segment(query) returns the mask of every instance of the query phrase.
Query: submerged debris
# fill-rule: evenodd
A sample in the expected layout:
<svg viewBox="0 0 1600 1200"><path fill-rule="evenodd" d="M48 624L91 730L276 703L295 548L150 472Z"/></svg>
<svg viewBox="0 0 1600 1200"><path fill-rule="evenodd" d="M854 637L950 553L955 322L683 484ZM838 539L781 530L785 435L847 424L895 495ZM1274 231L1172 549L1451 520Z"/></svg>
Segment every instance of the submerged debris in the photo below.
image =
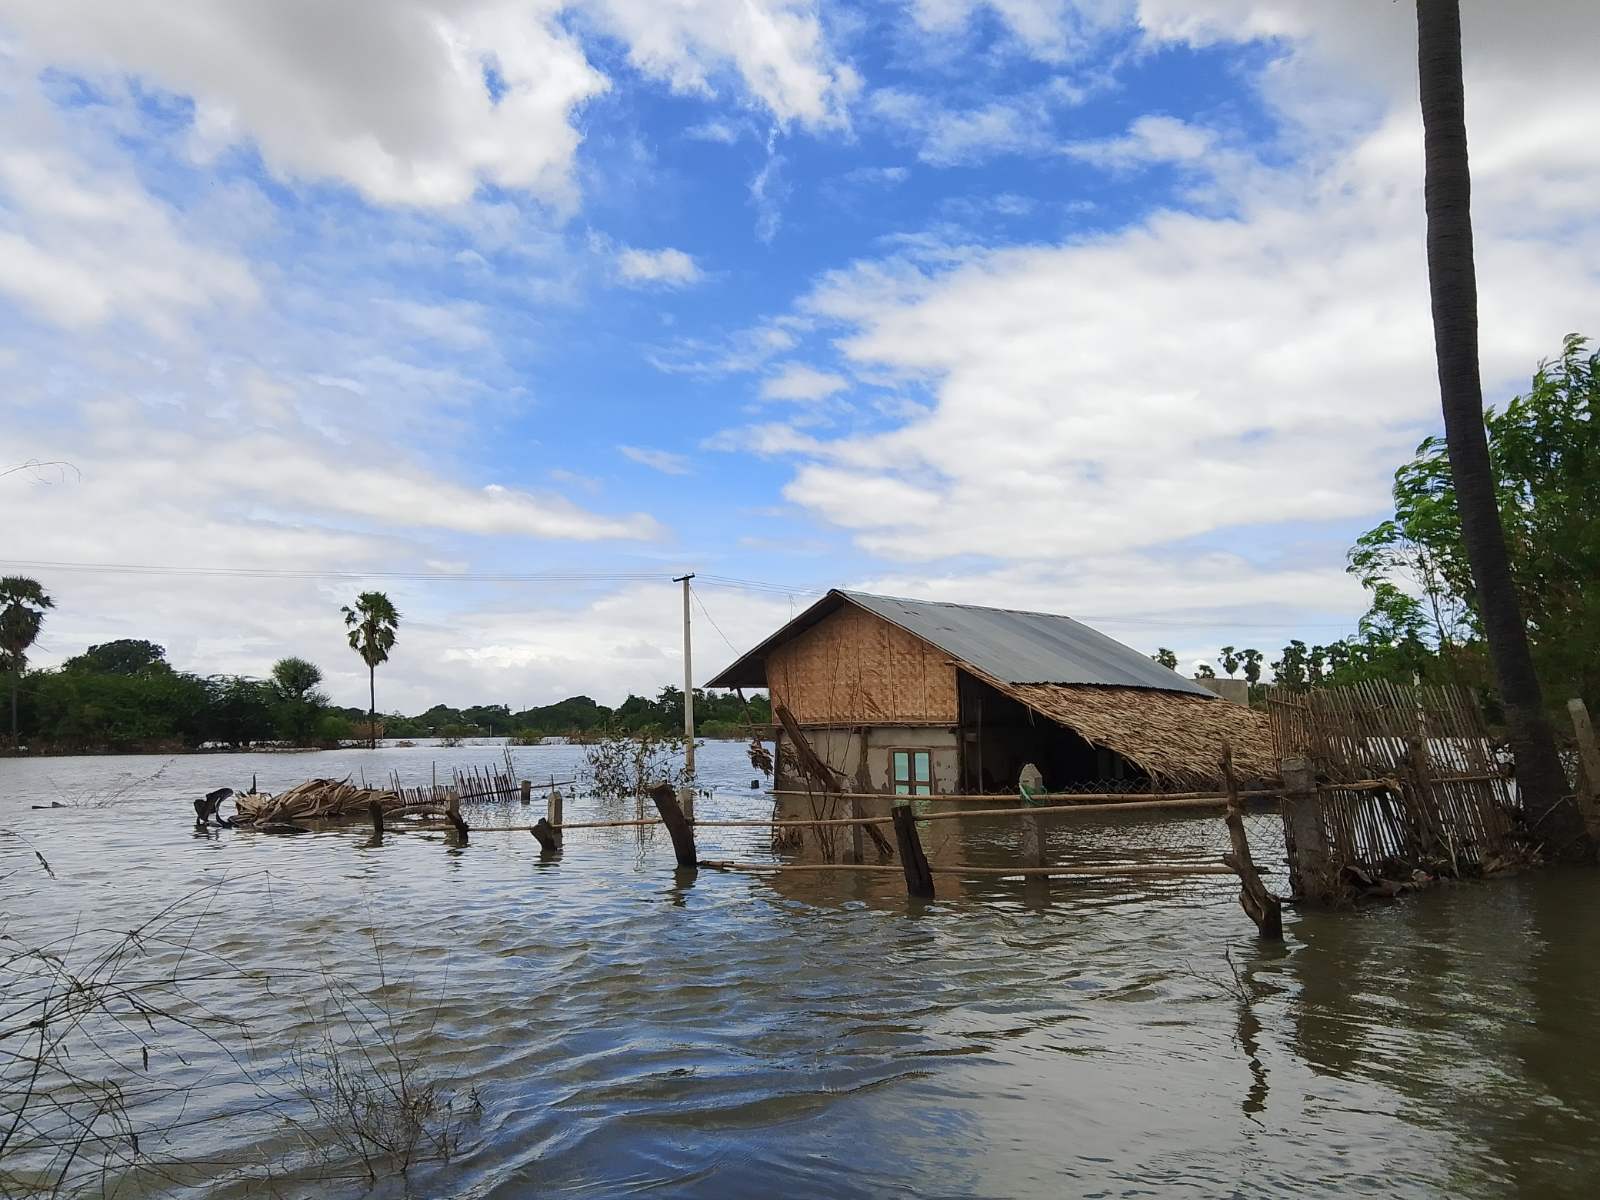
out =
<svg viewBox="0 0 1600 1200"><path fill-rule="evenodd" d="M397 791L390 789L365 788L352 785L346 779L313 779L276 795L260 794L244 794L236 796L237 824L262 828L291 821L350 818L368 818L373 804L378 805L385 814L409 807Z"/></svg>

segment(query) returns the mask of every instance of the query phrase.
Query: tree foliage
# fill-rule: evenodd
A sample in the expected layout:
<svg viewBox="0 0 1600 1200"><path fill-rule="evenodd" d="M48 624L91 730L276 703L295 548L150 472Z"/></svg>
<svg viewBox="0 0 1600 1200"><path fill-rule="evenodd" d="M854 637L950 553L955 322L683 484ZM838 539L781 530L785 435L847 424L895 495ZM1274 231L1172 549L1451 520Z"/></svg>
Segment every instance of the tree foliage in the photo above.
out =
<svg viewBox="0 0 1600 1200"><path fill-rule="evenodd" d="M1600 385L1600 357L1582 337L1568 336L1558 357L1540 364L1526 393L1513 397L1502 409L1486 408L1484 418L1515 586L1527 624L1533 656L1551 704L1560 708L1573 695L1600 706ZM1429 436L1396 474L1393 487L1394 515L1361 535L1349 553L1348 569L1367 588L1371 602L1354 635L1320 647L1293 640L1273 665L1278 681L1298 686L1351 683L1374 679L1458 683L1486 692L1494 687L1477 599L1463 539L1444 440Z"/></svg>

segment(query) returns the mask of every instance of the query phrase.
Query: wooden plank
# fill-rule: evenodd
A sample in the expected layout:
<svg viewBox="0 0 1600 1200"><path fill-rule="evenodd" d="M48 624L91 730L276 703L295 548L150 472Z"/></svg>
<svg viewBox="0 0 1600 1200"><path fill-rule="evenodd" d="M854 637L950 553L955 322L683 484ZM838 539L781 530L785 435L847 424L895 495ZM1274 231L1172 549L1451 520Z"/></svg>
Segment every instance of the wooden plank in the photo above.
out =
<svg viewBox="0 0 1600 1200"><path fill-rule="evenodd" d="M681 870L694 870L697 866L697 857L692 823L685 817L674 789L671 785L663 783L652 788L649 794L660 814L662 823L666 825L674 850L677 866Z"/></svg>
<svg viewBox="0 0 1600 1200"><path fill-rule="evenodd" d="M892 813L901 864L906 883L908 894L928 898L934 897L935 891L931 873L917 833L915 816L908 804L896 804Z"/></svg>

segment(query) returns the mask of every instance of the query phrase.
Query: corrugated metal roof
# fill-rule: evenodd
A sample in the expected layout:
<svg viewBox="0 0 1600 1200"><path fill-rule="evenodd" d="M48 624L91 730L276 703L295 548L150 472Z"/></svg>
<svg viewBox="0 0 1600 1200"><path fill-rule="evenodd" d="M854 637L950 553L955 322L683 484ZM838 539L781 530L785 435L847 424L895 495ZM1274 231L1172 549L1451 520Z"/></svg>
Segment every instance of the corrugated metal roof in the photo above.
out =
<svg viewBox="0 0 1600 1200"><path fill-rule="evenodd" d="M1120 685L1198 694L1211 699L1212 693L1112 638L1067 616L889 597L846 591L841 593L846 599L901 627L998 680L1009 683Z"/></svg>
<svg viewBox="0 0 1600 1200"><path fill-rule="evenodd" d="M708 682L709 687L766 687L765 656L775 645L814 625L845 602L852 603L908 631L998 681L1016 684L1085 684L1136 687L1214 697L1209 690L1148 659L1145 655L1071 618L1058 615L907 599L836 590L831 592Z"/></svg>

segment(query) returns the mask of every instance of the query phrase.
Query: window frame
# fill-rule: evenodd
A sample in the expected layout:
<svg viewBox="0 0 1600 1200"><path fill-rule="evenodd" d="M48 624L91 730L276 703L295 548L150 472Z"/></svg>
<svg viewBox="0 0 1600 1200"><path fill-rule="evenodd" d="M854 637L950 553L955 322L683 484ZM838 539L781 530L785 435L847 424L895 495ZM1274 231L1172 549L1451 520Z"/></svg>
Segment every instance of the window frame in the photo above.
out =
<svg viewBox="0 0 1600 1200"><path fill-rule="evenodd" d="M931 796L937 793L932 750L925 747L889 747L888 751L890 772L888 780L892 794L914 798ZM921 779L917 777L919 765L925 767L925 778ZM905 776L901 778L900 769L902 755L905 766Z"/></svg>

